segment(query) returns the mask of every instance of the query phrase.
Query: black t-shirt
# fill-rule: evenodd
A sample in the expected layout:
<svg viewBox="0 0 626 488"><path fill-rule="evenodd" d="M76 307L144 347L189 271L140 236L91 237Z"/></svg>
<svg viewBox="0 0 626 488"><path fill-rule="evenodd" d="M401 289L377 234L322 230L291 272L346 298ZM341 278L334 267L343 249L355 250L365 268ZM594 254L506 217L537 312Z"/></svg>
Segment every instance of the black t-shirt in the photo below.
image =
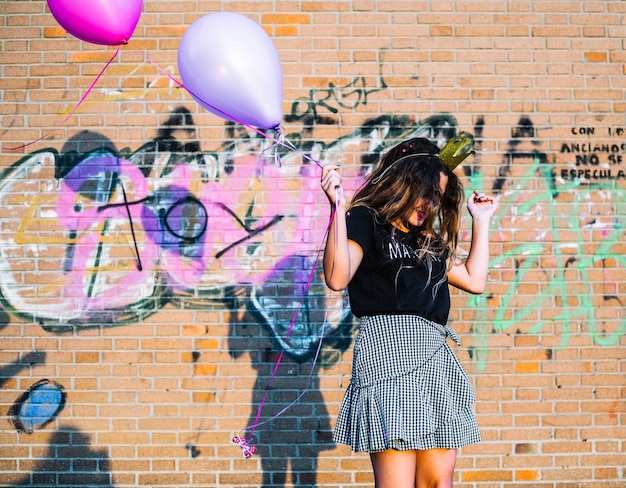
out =
<svg viewBox="0 0 626 488"><path fill-rule="evenodd" d="M377 222L373 212L366 207L358 206L351 208L347 216L347 226L348 238L361 246L364 254L363 259L348 287L351 309L356 317L381 314L415 314L437 323L446 325L450 308L450 296L447 279L447 252L442 256L428 254L419 260L420 236L416 228L405 233L388 224L381 224Z"/></svg>

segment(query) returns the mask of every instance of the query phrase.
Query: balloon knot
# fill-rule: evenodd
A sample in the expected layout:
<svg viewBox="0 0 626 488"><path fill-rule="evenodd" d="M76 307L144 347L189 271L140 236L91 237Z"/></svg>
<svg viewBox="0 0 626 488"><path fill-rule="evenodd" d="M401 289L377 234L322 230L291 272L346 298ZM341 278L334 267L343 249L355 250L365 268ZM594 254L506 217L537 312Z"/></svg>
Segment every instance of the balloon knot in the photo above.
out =
<svg viewBox="0 0 626 488"><path fill-rule="evenodd" d="M256 452L256 446L250 445L248 440L243 437L236 435L231 442L232 443L239 446L242 450L243 457L246 459L250 459Z"/></svg>
<svg viewBox="0 0 626 488"><path fill-rule="evenodd" d="M285 132L283 127L279 125L278 125L272 129L278 142L282 145L284 145L285 139Z"/></svg>
<svg viewBox="0 0 626 488"><path fill-rule="evenodd" d="M280 151L281 147L286 147L286 142L284 130L280 125L270 129L274 132L273 143L270 147L264 149L261 153L261 159L265 160L270 159L276 167L281 168L282 164L280 157Z"/></svg>

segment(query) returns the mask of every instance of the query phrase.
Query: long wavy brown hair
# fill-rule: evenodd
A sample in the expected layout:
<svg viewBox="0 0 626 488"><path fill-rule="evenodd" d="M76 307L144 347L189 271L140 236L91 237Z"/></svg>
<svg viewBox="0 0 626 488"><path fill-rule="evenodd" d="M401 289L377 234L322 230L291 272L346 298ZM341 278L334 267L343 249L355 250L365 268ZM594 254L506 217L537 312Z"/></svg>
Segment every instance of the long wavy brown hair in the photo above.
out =
<svg viewBox="0 0 626 488"><path fill-rule="evenodd" d="M438 156L439 150L438 146L426 138L412 138L397 145L384 154L377 166L354 196L351 206L366 206L374 212L379 222L390 224L400 222L406 227L410 227L408 220L414 210L420 202L426 202L427 218L419 230L423 240L423 251L442 253L447 249L451 257L455 258L460 226L461 209L464 198L464 191L460 179L448 168L442 162ZM448 178L446 189L442 195L440 184L441 174L445 174Z"/></svg>

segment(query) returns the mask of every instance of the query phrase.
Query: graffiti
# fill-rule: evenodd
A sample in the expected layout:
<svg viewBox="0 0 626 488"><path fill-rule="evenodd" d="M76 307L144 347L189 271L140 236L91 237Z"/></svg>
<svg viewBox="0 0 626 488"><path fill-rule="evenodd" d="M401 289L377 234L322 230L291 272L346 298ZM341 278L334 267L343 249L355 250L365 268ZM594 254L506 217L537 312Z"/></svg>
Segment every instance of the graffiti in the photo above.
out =
<svg viewBox="0 0 626 488"><path fill-rule="evenodd" d="M178 289L187 290L201 283L204 274L216 257L234 264L242 261L228 256L228 251L233 247L255 237L282 219L282 214L256 218L258 224L253 228L233 211L237 194L216 183L199 186L199 168L181 164L153 186L138 167L123 156L105 149L88 152L59 182L51 180L56 156L52 151L41 151L16 166L15 178L22 174L40 177L47 184L58 189L55 195L33 195L32 200L19 198L11 204L5 201L14 190L10 187L15 181L10 177L4 179L4 201L13 209L28 205L20 227L13 237L13 249L31 245L41 259L52 246L65 246L63 273L37 288L38 293L31 295L32 284L3 289L3 299L14 309L28 310L41 305L38 320L73 321L86 324L92 318L100 320L96 311L117 309L121 312L134 304L118 292L120 287L129 288L143 298L154 298L165 292L163 287L157 288L156 283L165 282ZM255 180L254 166L235 171L233 184ZM9 246L3 246L7 275L17 262L8 258ZM127 246L114 246L112 234L126 236ZM49 206L55 210L46 216L39 215L39 208ZM44 221L49 228L49 233L35 232ZM134 262L143 259L142 266L136 267ZM138 232L134 239L133 222ZM107 297L108 306L100 300ZM161 276L155 275L160 265ZM228 279L229 285L238 280Z"/></svg>
<svg viewBox="0 0 626 488"><path fill-rule="evenodd" d="M614 172L610 169L569 169L571 170L563 169L559 172L562 179L575 180L579 179L590 180L607 180L626 179L626 171L620 170ZM593 155L590 163L595 165L599 164L596 159L595 163Z"/></svg>
<svg viewBox="0 0 626 488"><path fill-rule="evenodd" d="M175 110L155 139L135 151L117 151L112 142L97 134L82 132L68 142L60 154L51 149L40 150L17 162L0 177L0 203L18 226L0 231L0 261L4 278L0 289L5 311L37 321L48 330L61 330L69 324L83 326L132 324L155 313L172 300L184 300L187 308L225 305L231 298L228 294L245 295L254 314L274 332L276 338L284 338L295 312L304 304L293 335L278 342L296 357L309 357L318 340L324 310L330 308L334 333L350 318L346 297L330 294L319 278L305 291L306 277L315 264L327 222L326 204L318 191L317 169L296 152L283 154L280 168L259 158L267 141L232 129L234 140L226 142L218 152L202 152L194 138L193 119L185 108ZM583 185L579 178L566 181L540 148L535 128L529 118L520 119L497 175L489 185L479 163L464 168L473 187L490 188L501 196L501 209L494 228L515 228L515 219L524 214L549 216L551 224L530 242L523 243L492 259L495 266L514 258L518 277L505 296L498 298L500 312L487 322L495 322L495 330L508 330L524 319L532 308L515 306L521 280L531 271L540 267L539 255L554 255L559 262L555 270L546 271L547 286L533 299L533 306L553 298L555 290L563 289L574 269L580 274L610 259L622 263L620 254L612 251L624 229L609 213L609 221L580 222L583 202L602 189L613 207L624 205L619 193L613 191L609 181ZM355 190L379 154L403 138L422 135L443 142L457 132L455 119L441 114L413 124L408 117L383 116L365 122L361 127L331 143L316 140L308 149L323 161L341 164L348 153L360 154L356 164L342 164L348 192ZM584 315L595 341L610 344L624 332L621 326L611 333L602 333L603 326L596 321L594 294L588 289L581 292L580 305L573 311L562 296L563 344L567 344L570 320ZM582 248L584 229L601 225L605 228L594 256L562 254L565 247ZM566 225L578 238L563 243L560 234L559 197L572 192L578 202ZM63 265L57 270L50 269L39 282L29 282L22 277L35 279L35 274L24 274L35 258L52 261L61 248ZM544 181L544 189L528 192L529 181ZM475 127L477 145L485 129L480 118ZM290 289L276 293L274 283L290 282ZM546 322L538 319L533 330L540 330ZM184 144L175 137L181 134L188 138ZM33 191L34 184L51 191Z"/></svg>
<svg viewBox="0 0 626 488"><path fill-rule="evenodd" d="M574 161L568 161L565 168L560 168L557 172L562 180L584 180L588 181L609 180L626 180L626 172L621 168L614 167L625 163L626 143L612 141L608 142L594 141L589 140L589 136L600 136L595 127L575 127L570 130L573 135L587 136L584 141L569 141L561 143L560 154L566 157L573 157ZM613 136L622 137L624 132L623 128L608 127L606 132L609 138Z"/></svg>
<svg viewBox="0 0 626 488"><path fill-rule="evenodd" d="M169 65L160 69L147 60L139 63L125 76L121 80L122 87L117 89L105 88L99 90L104 96L105 100L123 101L148 100L157 97L159 93L166 94L170 100L177 92L181 104L185 97L185 91L180 89L179 85L171 78L175 76L177 70L175 66ZM156 73L147 79L144 87L138 89L137 77L142 75L148 69ZM126 109L126 113L129 113L131 105L129 104Z"/></svg>
<svg viewBox="0 0 626 488"><path fill-rule="evenodd" d="M53 420L64 408L66 397L63 387L55 382L44 379L34 384L21 395L9 410L9 414L15 427L20 431L30 433L37 429L41 429Z"/></svg>
<svg viewBox="0 0 626 488"><path fill-rule="evenodd" d="M369 96L387 88L382 72L381 64L378 82L378 86L368 89L366 76L359 76L343 86L336 86L332 81L326 89L310 89L308 97L297 98L292 104L290 115L285 118L286 122L292 122L304 120L311 120L315 122L332 123L332 118L320 116L321 109L333 115L337 114L342 110L354 110L361 105L367 105Z"/></svg>
<svg viewBox="0 0 626 488"><path fill-rule="evenodd" d="M97 134L82 132L68 142L60 154L51 148L37 151L15 163L0 178L0 203L18 226L0 231L0 258L4 279L0 287L0 298L7 311L40 323L47 331L63 331L68 324L84 327L135 323L153 314L173 300L184 300L187 308L221 306L228 300L227 290L244 289L257 316L275 331L276 338L284 338L295 312L300 309L292 336L279 342L292 356L309 357L319 339L320 324L327 320L333 335L350 316L345 296L330 293L318 276L306 290L307 275L314 266L328 222L327 203L318 188L319 171L296 152L283 155L281 168L260 159L266 140L247 137L227 143L218 153L198 152L190 114L182 107L176 110L155 139L135 151L117 151L113 142ZM424 135L443 140L456 132L456 122L450 116L437 116L409 126L398 126L399 119L381 116L331 144L317 144L320 158L336 163L350 151L366 154L359 165L345 165L346 191L354 191L378 154L401 137ZM39 273L23 273L34 262L52 261L62 255L62 266ZM286 280L290 287L276 294L274 284ZM175 138L178 133L192 136L185 145ZM47 191L35 191L31 185L35 182Z"/></svg>
<svg viewBox="0 0 626 488"><path fill-rule="evenodd" d="M481 310L481 320L476 323L477 343L476 358L481 369L486 368L488 335L493 332L516 331L525 325L529 333L540 333L546 329L560 331L561 347L567 346L571 336L583 322L596 344L607 346L617 343L626 331L626 320L617 314L617 320L607 321L603 310L623 309L623 303L616 290L619 285L606 276L598 280L598 271L609 269L623 269L626 261L620 249L626 229L618 215L623 215L625 202L624 191L616 191L613 181L603 181L586 184L579 179L564 181L557 176L557 168L548 162L548 155L539 150L540 142L535 137L535 130L528 118L522 118L510 142L500 173L491 186L501 195L499 210L493 224L492 240L499 242L508 238L499 234L508 233L511 247L491 260L493 269L502 269L508 261L514 263L514 278L507 283L508 289L499 296L470 297L470 305ZM489 187L482 173L474 173L469 178L476 187ZM514 238L518 220L524 221L523 232L530 234L519 240ZM525 290L528 282L541 283L531 295ZM567 213L563 212L562 200L568 202ZM555 262L547 266L546 255ZM585 236L593 231L593 242Z"/></svg>

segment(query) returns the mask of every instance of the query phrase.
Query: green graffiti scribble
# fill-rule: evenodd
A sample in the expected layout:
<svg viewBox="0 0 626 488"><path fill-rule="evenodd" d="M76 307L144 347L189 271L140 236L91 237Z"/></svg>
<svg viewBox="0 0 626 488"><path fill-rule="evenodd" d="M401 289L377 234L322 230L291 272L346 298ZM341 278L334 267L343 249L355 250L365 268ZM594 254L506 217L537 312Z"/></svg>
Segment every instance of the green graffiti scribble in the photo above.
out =
<svg viewBox="0 0 626 488"><path fill-rule="evenodd" d="M498 211L493 222L492 233L500 229L502 220L512 214L513 206L517 215L523 215L541 203L547 206L552 240L544 243L522 243L499 256L494 256L490 261L490 269L497 268L509 259L518 263L514 279L502 299L493 319L489 320L488 305L489 295L471 296L468 300L469 306L476 310L474 358L480 371L484 370L487 364L489 336L494 333L508 331L519 326L526 319L548 302L551 310L561 310L549 318L541 318L527 330L529 334L537 334L552 324L560 323L562 327L560 348L567 346L573 330L580 322L584 322L595 343L601 346L609 346L617 343L626 331L626 320L622 319L617 328L611 333L601 330L597 318L597 306L593 302L594 294L592 277L588 271L597 263L610 259L626 267L626 256L612 250L624 232L624 226L617 220L592 255L585 255L583 229L580 224L580 203L593 192L610 191L618 206L624 203L624 192L611 181L595 183L583 187L579 181L567 181L554 192L547 181L546 190L522 203L515 203L521 192L525 192L529 181L539 175L547 180L552 177L550 171L546 171L537 152L527 172L518 179L515 190L509 193L500 201ZM531 270L542 269L541 258L551 254L547 249L552 249L557 266L545 273L547 284L540 288L536 296L522 308L516 308L512 305L518 294L519 288ZM568 211L569 232L574 231L574 242L570 238L566 243L561 237L557 219L559 215L556 200L558 194L574 190L578 192L576 201ZM582 291L578 290L568 282L566 274L569 270L577 273ZM484 188L484 177L480 172L469 178L474 188ZM562 249L563 244L573 245L576 253L564 255Z"/></svg>

